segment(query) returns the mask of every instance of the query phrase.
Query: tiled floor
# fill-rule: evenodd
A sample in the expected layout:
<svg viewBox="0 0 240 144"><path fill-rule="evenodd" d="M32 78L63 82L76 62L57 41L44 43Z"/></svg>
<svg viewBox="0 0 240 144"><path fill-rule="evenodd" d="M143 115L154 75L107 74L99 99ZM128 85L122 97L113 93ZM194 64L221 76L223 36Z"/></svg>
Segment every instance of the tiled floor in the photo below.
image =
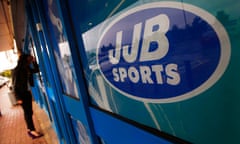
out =
<svg viewBox="0 0 240 144"><path fill-rule="evenodd" d="M32 139L28 136L27 131L26 125L24 120L22 108L19 106L12 106L8 94L9 91L7 86L3 86L5 87L0 88L0 109L2 116L0 116L0 144L57 144L58 142L57 137L45 112L46 111L41 110L37 104L33 103L34 117L33 115L34 122L36 129L44 133L44 137L43 137L36 139Z"/></svg>

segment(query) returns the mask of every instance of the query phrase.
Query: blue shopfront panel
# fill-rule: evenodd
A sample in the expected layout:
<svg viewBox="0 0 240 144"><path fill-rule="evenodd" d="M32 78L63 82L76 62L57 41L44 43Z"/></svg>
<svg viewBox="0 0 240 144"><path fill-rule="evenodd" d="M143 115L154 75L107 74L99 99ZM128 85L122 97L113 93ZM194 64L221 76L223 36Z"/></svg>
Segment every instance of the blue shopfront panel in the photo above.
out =
<svg viewBox="0 0 240 144"><path fill-rule="evenodd" d="M40 67L43 72L44 91L48 97L48 101L47 106L49 106L49 112L51 113L53 125L57 133L60 143L75 143L75 138L73 135L70 118L66 110L63 102L62 93L60 93L60 86L57 81L61 81L58 78L58 74L56 70L56 63L54 60L54 56L53 51L54 45L53 45L55 41L50 42L50 38L52 38L48 31L52 28L48 24L45 15L44 6L42 2L36 1L26 1L26 7L28 15L29 23L31 26L31 30L34 36L34 41L36 41L37 47L37 52L40 59Z"/></svg>
<svg viewBox="0 0 240 144"><path fill-rule="evenodd" d="M51 61L51 67L54 74L54 83L56 86L56 94L59 95L59 101L56 102L61 105L61 109L56 110L63 112L63 122L67 128L67 132L69 139L68 143L84 143L85 141L88 143L95 143L96 139L91 129L90 120L85 108L84 100L85 98L81 96L84 94L84 83L79 83L79 81L85 81L81 79L82 77L81 72L78 67L79 67L79 63L76 58L77 54L74 41L72 39L72 34L70 34L69 23L67 17L63 18L63 15L67 13L63 7L64 5L58 1L50 1L46 0L42 2L43 14L43 18L46 24L45 36L48 42L48 54Z"/></svg>
<svg viewBox="0 0 240 144"><path fill-rule="evenodd" d="M92 105L104 110L157 130L193 143L240 143L237 135L239 132L239 103L240 101L237 83L240 78L238 75L239 71L239 49L238 51L240 33L239 24L239 3L234 1L229 1L223 0L216 2L200 1L196 0L192 1L162 1L158 0L138 1L109 1L68 1L69 8L80 51L89 93ZM96 113L100 115L97 110L91 111L93 120L97 134L101 135L101 128L98 122L99 117L96 117ZM129 127L126 127L126 133ZM118 136L121 137L120 131Z"/></svg>

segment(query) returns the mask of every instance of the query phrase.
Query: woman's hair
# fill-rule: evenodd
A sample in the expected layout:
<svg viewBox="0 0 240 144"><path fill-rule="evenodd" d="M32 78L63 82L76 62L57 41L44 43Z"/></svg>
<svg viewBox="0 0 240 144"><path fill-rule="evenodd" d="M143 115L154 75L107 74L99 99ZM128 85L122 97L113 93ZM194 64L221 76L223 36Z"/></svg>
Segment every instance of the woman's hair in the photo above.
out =
<svg viewBox="0 0 240 144"><path fill-rule="evenodd" d="M21 55L20 55L17 65L17 67L15 68L19 69L20 67L20 69L25 67L26 65L27 67L28 61L28 57L32 55L27 54L23 54Z"/></svg>

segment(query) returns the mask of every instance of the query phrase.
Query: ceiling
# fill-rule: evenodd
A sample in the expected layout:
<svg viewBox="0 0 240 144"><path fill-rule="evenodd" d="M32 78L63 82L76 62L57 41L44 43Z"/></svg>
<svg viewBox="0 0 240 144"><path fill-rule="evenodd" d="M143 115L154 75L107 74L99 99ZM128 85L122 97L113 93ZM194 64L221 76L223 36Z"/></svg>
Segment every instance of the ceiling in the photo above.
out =
<svg viewBox="0 0 240 144"><path fill-rule="evenodd" d="M18 49L22 49L25 36L26 28L26 19L24 7L24 0L0 0L0 52L9 50L14 48L14 39L16 40L16 44Z"/></svg>
<svg viewBox="0 0 240 144"><path fill-rule="evenodd" d="M5 51L13 48L13 30L11 18L10 13L10 7L7 1L5 0L0 0L0 45L0 51Z"/></svg>

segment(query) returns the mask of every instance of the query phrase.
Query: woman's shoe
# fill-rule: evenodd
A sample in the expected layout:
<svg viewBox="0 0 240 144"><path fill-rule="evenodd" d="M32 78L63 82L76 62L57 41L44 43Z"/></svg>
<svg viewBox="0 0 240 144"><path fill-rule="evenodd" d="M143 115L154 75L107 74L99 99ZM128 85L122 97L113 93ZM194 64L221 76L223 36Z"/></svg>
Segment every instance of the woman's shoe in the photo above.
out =
<svg viewBox="0 0 240 144"><path fill-rule="evenodd" d="M43 134L35 131L28 131L28 135L33 139L39 138L43 136Z"/></svg>

